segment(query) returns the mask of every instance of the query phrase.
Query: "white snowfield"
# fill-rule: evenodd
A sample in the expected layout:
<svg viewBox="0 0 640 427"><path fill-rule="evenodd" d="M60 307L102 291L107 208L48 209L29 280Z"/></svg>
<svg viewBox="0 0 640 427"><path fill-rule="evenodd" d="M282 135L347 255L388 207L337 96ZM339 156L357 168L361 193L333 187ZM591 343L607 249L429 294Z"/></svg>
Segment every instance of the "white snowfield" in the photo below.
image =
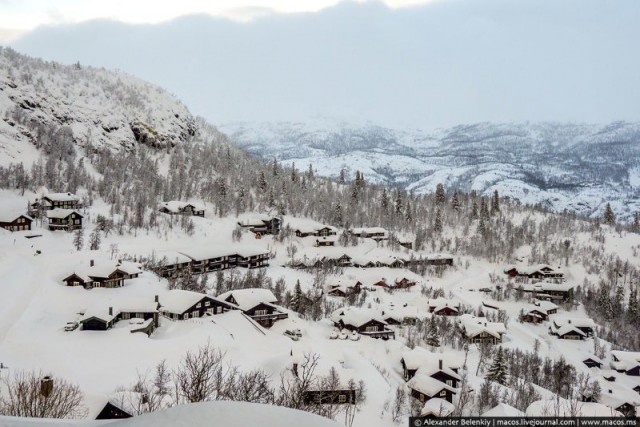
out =
<svg viewBox="0 0 640 427"><path fill-rule="evenodd" d="M113 427L156 427L160 426L183 427L209 427L213 425L232 427L258 426L265 427L340 427L340 423L306 412L275 406L242 402L222 401L189 404L176 407L127 419L117 420L88 421L68 420L28 419L13 417L0 417L0 426L33 427L77 426L86 427L108 426Z"/></svg>

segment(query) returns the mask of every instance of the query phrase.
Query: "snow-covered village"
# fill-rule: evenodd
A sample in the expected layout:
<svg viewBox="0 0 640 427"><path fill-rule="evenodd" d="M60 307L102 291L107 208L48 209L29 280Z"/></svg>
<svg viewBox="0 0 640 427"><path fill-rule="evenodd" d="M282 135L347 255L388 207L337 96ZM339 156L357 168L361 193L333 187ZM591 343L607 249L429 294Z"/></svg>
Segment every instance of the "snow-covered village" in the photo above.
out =
<svg viewBox="0 0 640 427"><path fill-rule="evenodd" d="M633 420L640 414L640 222L637 186L629 170L627 195L610 198L588 183L581 184L578 213L568 208L568 187L560 184L556 200L552 181L509 184L509 178L487 170L481 177L440 163L431 176L410 176L420 187L389 185L357 150L328 156L321 138L298 148L285 137L270 153L268 143L256 155L246 134L241 145L165 89L122 71L36 58L5 46L0 48L0 426L87 425L237 425L343 427L425 425L439 419L515 418L590 418ZM626 146L614 155L638 163L638 134L629 124L621 131L601 130ZM523 194L548 195L544 204L515 196L513 187ZM400 174L404 160L399 156L385 166ZM534 165L516 165L509 166L531 171Z"/></svg>

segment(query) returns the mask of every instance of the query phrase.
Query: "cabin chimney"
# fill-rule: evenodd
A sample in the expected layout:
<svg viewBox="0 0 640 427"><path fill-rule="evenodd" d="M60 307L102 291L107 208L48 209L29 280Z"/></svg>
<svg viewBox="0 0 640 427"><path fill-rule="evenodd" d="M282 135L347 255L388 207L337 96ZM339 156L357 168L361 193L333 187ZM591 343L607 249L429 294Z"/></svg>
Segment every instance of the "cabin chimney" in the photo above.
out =
<svg viewBox="0 0 640 427"><path fill-rule="evenodd" d="M156 303L159 303L159 295L155 295L155 298L154 299Z"/></svg>
<svg viewBox="0 0 640 427"><path fill-rule="evenodd" d="M53 390L53 381L52 377L48 376L46 376L41 379L40 389L40 393L43 397L47 398L50 395Z"/></svg>
<svg viewBox="0 0 640 427"><path fill-rule="evenodd" d="M297 378L298 374L298 363L293 363L292 371Z"/></svg>
<svg viewBox="0 0 640 427"><path fill-rule="evenodd" d="M91 259L90 262L90 267L94 267L95 263L93 259Z"/></svg>
<svg viewBox="0 0 640 427"><path fill-rule="evenodd" d="M572 323L570 318L568 321L569 325L570 324Z"/></svg>
<svg viewBox="0 0 640 427"><path fill-rule="evenodd" d="M113 314L113 307L109 307L108 312L111 317Z"/></svg>
<svg viewBox="0 0 640 427"><path fill-rule="evenodd" d="M439 370L442 370L443 368L443 363L442 359L439 359Z"/></svg>
<svg viewBox="0 0 640 427"><path fill-rule="evenodd" d="M609 394L612 394L612 389L610 389L608 390Z"/></svg>

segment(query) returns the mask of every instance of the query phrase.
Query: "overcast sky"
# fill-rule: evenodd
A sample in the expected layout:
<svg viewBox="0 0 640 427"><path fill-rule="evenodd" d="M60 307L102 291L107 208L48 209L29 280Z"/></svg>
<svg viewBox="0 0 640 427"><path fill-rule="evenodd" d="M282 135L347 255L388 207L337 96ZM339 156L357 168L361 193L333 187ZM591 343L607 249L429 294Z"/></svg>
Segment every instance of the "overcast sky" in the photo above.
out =
<svg viewBox="0 0 640 427"><path fill-rule="evenodd" d="M427 128L482 121L576 121L601 123L617 120L640 121L640 0L411 0L343 2L336 0L241 0L160 2L149 0L127 1L73 0L0 0L0 28L27 31L14 40L4 42L27 54L64 62L117 68L163 86L180 97L195 112L218 124L230 121L301 120L320 115L348 120L367 120L383 125Z"/></svg>

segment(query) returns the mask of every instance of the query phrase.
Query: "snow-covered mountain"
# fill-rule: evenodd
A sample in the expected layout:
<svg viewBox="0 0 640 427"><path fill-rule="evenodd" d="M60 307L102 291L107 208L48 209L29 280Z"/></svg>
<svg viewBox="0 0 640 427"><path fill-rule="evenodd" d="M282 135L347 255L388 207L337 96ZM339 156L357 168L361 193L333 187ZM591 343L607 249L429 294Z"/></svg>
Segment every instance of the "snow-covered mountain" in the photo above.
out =
<svg viewBox="0 0 640 427"><path fill-rule="evenodd" d="M194 120L185 106L173 96L162 89L127 74L82 66L66 66L23 56L8 48L0 49L0 138L0 154L14 160L24 161L32 157L29 153L38 155L32 148L46 146L54 142L70 142L89 148L97 149L106 147L116 150L133 147L139 143L162 148L184 142L195 132Z"/></svg>
<svg viewBox="0 0 640 427"><path fill-rule="evenodd" d="M369 124L354 125L324 120L314 124L284 122L255 124L235 123L220 126L234 141L253 153L266 158L276 158L305 170L310 162L319 174L336 177L343 168L351 178L357 169L363 172L368 181L393 186L420 193L432 192L439 182L447 187L488 194L496 189L502 194L529 204L539 204L557 211L567 210L593 217L601 215L605 203L610 202L620 219L628 219L640 206L640 168L637 160L640 155L640 123L617 122L604 126L587 124L545 123L474 124L430 131L389 129Z"/></svg>

